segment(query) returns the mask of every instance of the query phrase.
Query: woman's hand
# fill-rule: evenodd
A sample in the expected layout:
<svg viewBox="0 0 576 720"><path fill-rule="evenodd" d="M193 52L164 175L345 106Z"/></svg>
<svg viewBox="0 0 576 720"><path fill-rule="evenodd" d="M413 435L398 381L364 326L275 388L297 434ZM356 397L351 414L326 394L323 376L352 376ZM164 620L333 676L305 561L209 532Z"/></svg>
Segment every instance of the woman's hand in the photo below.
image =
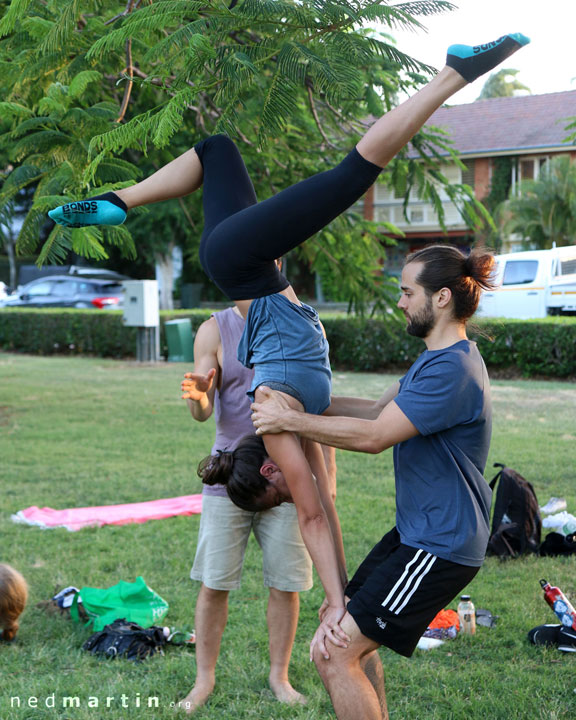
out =
<svg viewBox="0 0 576 720"><path fill-rule="evenodd" d="M313 657L314 649L317 648L319 652L325 660L329 660L330 656L327 649L326 640L339 647L347 648L351 638L343 631L339 624L346 612L346 608L343 606L334 607L324 603L321 608L322 614L322 620L310 644L310 661Z"/></svg>
<svg viewBox="0 0 576 720"><path fill-rule="evenodd" d="M264 396L264 401L254 402L251 406L252 414L251 418L256 430L256 435L271 434L276 434L284 431L283 420L288 412L292 411L288 402L284 396L280 393L264 386L258 388L260 395Z"/></svg>

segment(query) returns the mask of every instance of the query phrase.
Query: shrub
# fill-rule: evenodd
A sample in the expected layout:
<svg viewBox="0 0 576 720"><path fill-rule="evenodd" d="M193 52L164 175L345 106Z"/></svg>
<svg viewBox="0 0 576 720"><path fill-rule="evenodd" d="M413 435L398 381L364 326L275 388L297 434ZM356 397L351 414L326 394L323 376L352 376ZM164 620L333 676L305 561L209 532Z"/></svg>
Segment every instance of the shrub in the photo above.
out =
<svg viewBox="0 0 576 720"><path fill-rule="evenodd" d="M473 332L469 333L476 341L488 367L495 368L517 368L524 376L576 377L576 317L550 317L541 320L485 319L477 322L477 326L485 336Z"/></svg>
<svg viewBox="0 0 576 720"><path fill-rule="evenodd" d="M7 308L0 311L0 350L37 354L71 354L118 358L135 357L137 329L123 326L121 311L57 310ZM576 317L551 317L539 320L479 319L469 328L469 336L476 341L488 367L502 369L513 369L527 376L576 377ZM424 349L422 341L407 335L403 324L393 315L383 318L362 319L344 316L327 316L322 319L329 341L332 366L339 369L369 372L408 367ZM189 317L194 332L210 315L210 310L183 310L161 312L161 352L166 358L167 350L163 327L166 320Z"/></svg>

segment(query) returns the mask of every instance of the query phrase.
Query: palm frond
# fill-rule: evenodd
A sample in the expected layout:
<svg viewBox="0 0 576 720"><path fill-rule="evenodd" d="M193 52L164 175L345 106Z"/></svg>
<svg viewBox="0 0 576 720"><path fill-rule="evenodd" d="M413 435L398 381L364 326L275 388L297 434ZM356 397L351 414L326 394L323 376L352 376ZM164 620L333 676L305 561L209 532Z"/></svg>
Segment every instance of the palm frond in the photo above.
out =
<svg viewBox="0 0 576 720"><path fill-rule="evenodd" d="M369 39L358 34L338 31L329 33L326 36L327 41L329 42L333 53L338 55L343 59L352 63L364 63L370 60L374 54L374 49L371 47Z"/></svg>
<svg viewBox="0 0 576 720"><path fill-rule="evenodd" d="M273 23L278 25L293 24L297 25L310 29L317 25L316 13L311 11L302 4L298 4L281 0L246 0L237 7L236 17L239 18L243 16L259 23Z"/></svg>
<svg viewBox="0 0 576 720"><path fill-rule="evenodd" d="M123 124L118 125L110 131L103 133L92 138L89 145L89 155L99 152L110 152L108 153L120 152L129 147L137 146L140 142L145 150L146 146L146 140L151 124L151 119L157 108L153 108L143 113Z"/></svg>
<svg viewBox="0 0 576 720"><path fill-rule="evenodd" d="M183 53L189 58L188 62L192 64L194 58L199 64L206 57L213 57L215 52L209 39L205 37L206 27L206 20L202 19L187 24L162 38L146 52L143 59L147 63L155 63L170 56L173 51Z"/></svg>
<svg viewBox="0 0 576 720"><path fill-rule="evenodd" d="M72 141L69 136L56 130L44 130L29 135L21 139L15 145L13 149L13 155L16 160L20 160L29 156L32 152L39 153L44 153L69 146Z"/></svg>
<svg viewBox="0 0 576 720"><path fill-rule="evenodd" d="M122 226L108 226L104 228L104 233L105 241L109 244L119 248L124 256L128 257L130 259L135 259L137 256L137 250L132 236L130 232L125 226L121 225Z"/></svg>
<svg viewBox="0 0 576 720"><path fill-rule="evenodd" d="M115 28L99 39L92 45L87 54L88 61L98 58L111 52L122 50L125 42L129 39L157 34L159 37L171 26L176 28L194 10L206 5L206 3L190 1L192 2L165 2L152 4L146 7L140 8L125 19L121 26ZM189 24L188 34L200 33L206 30L206 20L202 19ZM194 30L189 26L195 26Z"/></svg>
<svg viewBox="0 0 576 720"><path fill-rule="evenodd" d="M270 85L264 101L261 116L261 124L259 135L259 144L263 144L267 135L279 134L286 127L287 119L292 114L293 108L293 99L297 91L297 88L290 78L284 76L277 72L274 77Z"/></svg>
<svg viewBox="0 0 576 720"><path fill-rule="evenodd" d="M34 40L38 41L45 37L52 28L54 24L52 20L35 15L33 16L25 17L21 22L22 27Z"/></svg>
<svg viewBox="0 0 576 720"><path fill-rule="evenodd" d="M38 184L35 196L35 202L42 206L50 204L47 210L67 202L74 198L65 196L68 191L76 189L77 182L75 179L78 173L67 158L64 162L52 165L50 168L47 163L43 163L44 174Z"/></svg>
<svg viewBox="0 0 576 720"><path fill-rule="evenodd" d="M5 102L0 102L0 117L4 118L7 117L13 117L18 118L23 117L27 118L31 117L33 113L30 108L20 103L3 101Z"/></svg>
<svg viewBox="0 0 576 720"><path fill-rule="evenodd" d="M108 254L103 245L103 234L101 229L96 226L91 226L82 228L75 228L71 230L70 235L72 250L79 255L94 260L103 260L108 258Z"/></svg>
<svg viewBox="0 0 576 720"><path fill-rule="evenodd" d="M0 37L6 36L12 33L15 29L18 23L26 17L29 6L31 5L33 0L12 0L8 9L4 16L0 21Z"/></svg>
<svg viewBox="0 0 576 720"><path fill-rule="evenodd" d="M287 41L282 47L278 55L277 60L278 71L296 83L303 84L310 64L310 58L304 53L301 45Z"/></svg>
<svg viewBox="0 0 576 720"><path fill-rule="evenodd" d="M6 138L10 142L32 131L40 129L48 129L51 125L54 129L56 126L56 120L49 116L38 116L25 120L17 125L11 132L7 133ZM6 141L0 138L0 144L6 146Z"/></svg>
<svg viewBox="0 0 576 720"><path fill-rule="evenodd" d="M43 114L56 117L64 115L66 112L66 105L60 100L53 97L47 96L42 98L38 104L38 111Z"/></svg>
<svg viewBox="0 0 576 720"><path fill-rule="evenodd" d="M16 241L16 249L18 254L23 255L34 255L40 242L41 230L46 220L46 214L37 207L33 205L26 215Z"/></svg>
<svg viewBox="0 0 576 720"><path fill-rule="evenodd" d="M214 101L218 104L228 103L235 97L239 95L241 91L247 88L254 80L258 71L248 56L242 53L235 53L225 56L218 66L219 74L221 78L221 83L214 95Z"/></svg>
<svg viewBox="0 0 576 720"><path fill-rule="evenodd" d="M359 13L361 19L365 21L377 21L395 30L425 30L425 26L415 16L426 17L457 9L452 3L441 0L416 0L418 1L391 5L375 2L362 9Z"/></svg>
<svg viewBox="0 0 576 720"><path fill-rule="evenodd" d="M86 109L78 107L71 107L59 120L59 128L63 131L75 137L85 138L108 129L110 121L117 115L110 113L103 114L95 113L91 113L90 109Z"/></svg>
<svg viewBox="0 0 576 720"><path fill-rule="evenodd" d="M125 160L118 158L113 158L109 157L102 160L98 166L97 177L100 184L116 184L122 182L127 182L135 179L141 175L140 170L133 164Z"/></svg>
<svg viewBox="0 0 576 720"><path fill-rule="evenodd" d="M98 172L100 164L104 161L107 156L107 150L102 150L96 154L83 171L82 176L82 184L86 186L90 185L94 182L97 171ZM90 148L96 138L93 138L90 144L88 155L92 154ZM105 137L106 134L102 135L96 137L100 138Z"/></svg>
<svg viewBox="0 0 576 720"><path fill-rule="evenodd" d="M81 97L92 82L100 82L102 78L102 74L100 72L93 70L86 70L77 74L72 80L68 88L68 96L71 98L77 98Z"/></svg>
<svg viewBox="0 0 576 720"><path fill-rule="evenodd" d="M184 88L173 96L160 112L154 116L154 122L155 126L152 141L156 147L160 148L166 146L175 133L180 130L183 122L183 116L189 105L194 100L195 92L192 88Z"/></svg>
<svg viewBox="0 0 576 720"><path fill-rule="evenodd" d="M48 53L38 53L35 51L32 57L30 57L23 63L17 86L20 88L26 88L30 90L30 83L49 77L52 77L55 70L67 61L65 50L61 50Z"/></svg>
<svg viewBox="0 0 576 720"><path fill-rule="evenodd" d="M79 6L81 0L59 0L58 19L54 22L38 48L40 54L56 52L68 45L68 40L75 31L78 17L80 14Z"/></svg>
<svg viewBox="0 0 576 720"><path fill-rule="evenodd" d="M435 73L436 69L432 66L421 62L401 51L394 45L373 37L365 37L366 42L372 49L374 53L386 59L390 62L398 66L403 68L408 72L431 74Z"/></svg>
<svg viewBox="0 0 576 720"><path fill-rule="evenodd" d="M55 225L41 249L36 262L39 267L45 264L63 264L66 260L72 247L70 236L70 230L59 225ZM20 249L17 242L17 248L21 254L33 254L31 253L25 253L24 248Z"/></svg>
<svg viewBox="0 0 576 720"><path fill-rule="evenodd" d="M302 61L307 64L307 72L317 86L324 92L331 101L338 102L344 98L351 98L358 95L361 81L361 76L358 70L348 63L344 62L337 58L328 59L319 55L310 48L300 43L294 43L294 48L299 51Z"/></svg>
<svg viewBox="0 0 576 720"><path fill-rule="evenodd" d="M39 181L43 174L41 170L37 167L29 165L22 165L15 168L6 178L2 184L0 195L0 204L4 205L7 202L12 199L24 188Z"/></svg>

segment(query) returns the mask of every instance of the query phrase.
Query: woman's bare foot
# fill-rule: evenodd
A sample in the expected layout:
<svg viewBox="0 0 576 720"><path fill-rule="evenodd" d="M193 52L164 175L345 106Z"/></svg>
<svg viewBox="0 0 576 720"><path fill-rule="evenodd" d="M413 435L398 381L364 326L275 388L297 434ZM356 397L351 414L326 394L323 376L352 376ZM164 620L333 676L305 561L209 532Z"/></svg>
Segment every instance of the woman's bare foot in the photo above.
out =
<svg viewBox="0 0 576 720"><path fill-rule="evenodd" d="M291 705L299 704L303 705L307 705L307 698L303 695L294 689L288 680L283 681L279 681L269 678L270 687L278 701Z"/></svg>
<svg viewBox="0 0 576 720"><path fill-rule="evenodd" d="M188 695L182 700L177 703L175 707L176 710L184 710L187 714L191 714L204 705L212 694L215 685L203 685L196 683Z"/></svg>

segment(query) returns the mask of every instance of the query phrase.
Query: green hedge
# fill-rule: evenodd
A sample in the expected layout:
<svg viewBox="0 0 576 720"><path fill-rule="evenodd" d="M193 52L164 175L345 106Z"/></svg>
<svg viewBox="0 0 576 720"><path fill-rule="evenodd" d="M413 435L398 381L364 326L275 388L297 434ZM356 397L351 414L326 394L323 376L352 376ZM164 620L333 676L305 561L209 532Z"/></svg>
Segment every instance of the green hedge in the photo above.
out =
<svg viewBox="0 0 576 720"><path fill-rule="evenodd" d="M12 309L0 309L0 350L37 354L70 354L120 358L134 357L136 349L136 329L123 327L121 312L117 311ZM489 368L512 369L526 376L576 377L576 317L550 318L539 320L478 319L469 329L469 336L477 342ZM364 319L328 315L322 318L330 344L331 362L335 368L369 372L409 366L423 349L422 341L407 335L403 324L393 317L382 319ZM168 319L189 317L194 330L211 315L209 310L184 310L161 313L161 352L166 357L167 351L163 326Z"/></svg>
<svg viewBox="0 0 576 720"><path fill-rule="evenodd" d="M576 377L576 317L552 317L538 320L488 319L475 319L468 329L468 336L476 341L488 367L500 369L512 369L526 376ZM344 318L324 318L323 322L330 342L330 357L334 367L369 372L410 365L423 350L423 342L406 334L404 325L391 320Z"/></svg>

